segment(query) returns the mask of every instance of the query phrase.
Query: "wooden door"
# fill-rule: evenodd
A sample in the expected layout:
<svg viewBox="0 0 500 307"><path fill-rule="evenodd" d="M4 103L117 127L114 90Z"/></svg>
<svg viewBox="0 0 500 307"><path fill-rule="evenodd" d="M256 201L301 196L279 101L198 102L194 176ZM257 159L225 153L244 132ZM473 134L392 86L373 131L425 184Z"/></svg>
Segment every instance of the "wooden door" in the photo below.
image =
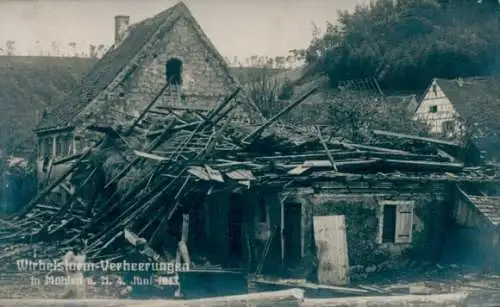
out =
<svg viewBox="0 0 500 307"><path fill-rule="evenodd" d="M348 273L349 269L348 252L345 221L345 217L343 215L339 216L315 216L313 221L314 227L314 234L317 251L318 263L318 283L328 285L345 285L349 283Z"/></svg>

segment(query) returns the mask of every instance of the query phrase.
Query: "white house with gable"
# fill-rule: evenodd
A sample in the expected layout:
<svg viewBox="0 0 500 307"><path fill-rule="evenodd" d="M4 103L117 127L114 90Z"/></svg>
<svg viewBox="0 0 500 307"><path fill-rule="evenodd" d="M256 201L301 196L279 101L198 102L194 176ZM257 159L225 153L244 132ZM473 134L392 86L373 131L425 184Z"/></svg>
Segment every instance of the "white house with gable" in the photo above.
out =
<svg viewBox="0 0 500 307"><path fill-rule="evenodd" d="M500 76L477 77L446 79L435 78L425 92L415 111L414 118L428 125L430 132L438 136L454 139L460 137L466 128L473 137L474 143L482 150L494 153L500 152Z"/></svg>

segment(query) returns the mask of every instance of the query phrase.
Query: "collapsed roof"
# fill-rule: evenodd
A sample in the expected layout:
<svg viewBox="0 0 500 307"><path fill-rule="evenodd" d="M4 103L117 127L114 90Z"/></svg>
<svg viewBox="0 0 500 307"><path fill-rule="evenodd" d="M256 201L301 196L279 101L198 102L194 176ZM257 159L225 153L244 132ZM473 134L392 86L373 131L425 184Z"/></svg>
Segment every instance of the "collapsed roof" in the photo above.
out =
<svg viewBox="0 0 500 307"><path fill-rule="evenodd" d="M102 132L104 138L92 148L87 148L80 154L55 163L73 163L71 168L37 195L16 219L16 223L23 226L1 240L22 240L29 237L42 238L65 238L67 244L84 237L89 238L89 258L95 257L110 246L127 228L146 238L150 244L157 243L160 235L178 213L187 210L196 203L202 203L206 195L220 192L237 193L260 187L280 190L286 187L317 186L334 182L358 181L372 183L430 182L449 183L478 182L497 182L499 178L495 167L467 166L451 154L462 150L454 143L381 131L371 132L383 143L375 144L358 144L330 137L328 131L305 128L278 128L272 125L277 119L314 92L316 87L306 92L289 107L260 126L244 126L232 122L237 104L234 100L238 90L207 115L186 110L182 112L152 103L125 131L120 128L92 126L87 128ZM56 187L69 193L69 199L61 206L51 205L50 194ZM404 139L391 146L387 145L389 139ZM88 187L91 182L91 194ZM68 184L67 177L73 185Z"/></svg>

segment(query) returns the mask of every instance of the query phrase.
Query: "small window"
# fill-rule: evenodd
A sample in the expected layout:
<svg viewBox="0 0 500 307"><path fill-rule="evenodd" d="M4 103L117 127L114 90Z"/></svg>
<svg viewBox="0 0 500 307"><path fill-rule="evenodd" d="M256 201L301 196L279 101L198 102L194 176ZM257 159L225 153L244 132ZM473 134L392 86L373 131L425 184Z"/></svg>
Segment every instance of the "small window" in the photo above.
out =
<svg viewBox="0 0 500 307"><path fill-rule="evenodd" d="M433 105L429 107L429 112L432 113L437 113L438 109L438 106L437 105Z"/></svg>
<svg viewBox="0 0 500 307"><path fill-rule="evenodd" d="M66 141L65 136L61 135L56 137L56 154L55 152L56 157L64 157L66 154L65 145Z"/></svg>
<svg viewBox="0 0 500 307"><path fill-rule="evenodd" d="M395 242L396 234L396 218L397 206L395 205L384 205L383 208L383 220L382 239L382 243L389 243L387 242L393 243Z"/></svg>
<svg viewBox="0 0 500 307"><path fill-rule="evenodd" d="M182 83L182 61L178 59L173 58L173 59L168 60L165 65L165 69L166 79L167 83L173 85L181 85Z"/></svg>
<svg viewBox="0 0 500 307"><path fill-rule="evenodd" d="M455 122L452 120L447 120L449 121L444 121L442 124L442 130L445 135L452 135L455 131Z"/></svg>
<svg viewBox="0 0 500 307"><path fill-rule="evenodd" d="M49 136L49 137L44 138L42 142L43 147L42 151L43 153L43 157L47 158L51 158L53 154L53 138Z"/></svg>
<svg viewBox="0 0 500 307"><path fill-rule="evenodd" d="M411 243L412 239L413 225L414 203L411 201L386 201L381 204L381 213L379 219L379 232L378 239L379 243L388 243L405 244Z"/></svg>
<svg viewBox="0 0 500 307"><path fill-rule="evenodd" d="M435 84L432 85L432 90L435 96L437 96L437 85Z"/></svg>
<svg viewBox="0 0 500 307"><path fill-rule="evenodd" d="M38 140L38 157L43 157L44 155L44 139L40 138Z"/></svg>

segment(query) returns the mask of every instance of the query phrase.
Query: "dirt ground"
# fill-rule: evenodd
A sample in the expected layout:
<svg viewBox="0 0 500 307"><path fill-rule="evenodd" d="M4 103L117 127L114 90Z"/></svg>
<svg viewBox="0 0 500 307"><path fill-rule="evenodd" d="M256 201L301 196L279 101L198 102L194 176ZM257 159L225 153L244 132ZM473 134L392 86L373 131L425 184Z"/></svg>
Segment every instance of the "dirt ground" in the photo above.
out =
<svg viewBox="0 0 500 307"><path fill-rule="evenodd" d="M394 294L407 294L409 289L417 289L415 290L428 289L431 291L438 291L444 289L449 292L465 292L469 293L469 306L484 306L489 307L500 306L500 274L486 274L481 272L481 268L470 266L448 265L449 266L429 265L428 266L410 271L401 271L379 276L373 279L367 279L363 281L358 281L357 284L361 284Z"/></svg>
<svg viewBox="0 0 500 307"><path fill-rule="evenodd" d="M437 265L430 265L411 271L399 271L355 281L352 286L369 287L381 291L381 296L385 292L389 295L408 294L410 289L424 288L428 289L443 288L450 292L467 292L471 294L470 306L500 306L500 275L478 273L480 268L452 265L444 267ZM55 274L46 272L20 271L16 263L19 259L28 259L34 256L40 257L43 253L46 260L59 256L62 252L55 247L47 246L37 246L34 253L33 246L8 246L0 247L0 299L41 299L48 299L61 298L68 288L63 285L56 285L45 282L46 276ZM98 272L85 275L94 281L94 286L87 285L86 299L116 299L120 297L120 293L125 287L116 276Z"/></svg>

